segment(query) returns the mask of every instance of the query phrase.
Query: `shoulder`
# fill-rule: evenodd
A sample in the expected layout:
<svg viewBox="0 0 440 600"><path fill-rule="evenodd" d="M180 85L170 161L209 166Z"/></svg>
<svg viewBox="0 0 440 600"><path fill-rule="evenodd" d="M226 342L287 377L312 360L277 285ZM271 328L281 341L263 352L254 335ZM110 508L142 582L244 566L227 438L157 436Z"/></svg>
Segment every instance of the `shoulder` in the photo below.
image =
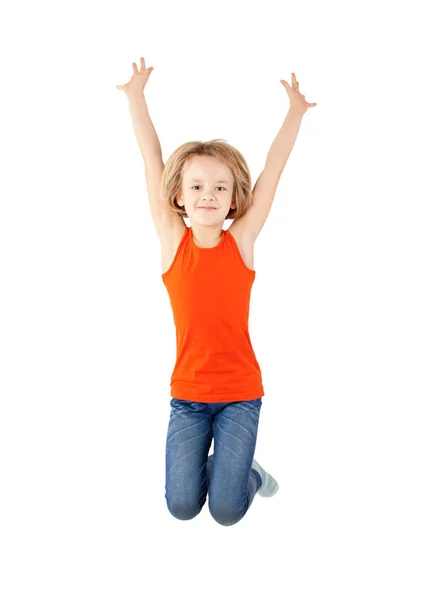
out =
<svg viewBox="0 0 440 600"><path fill-rule="evenodd" d="M245 264L249 269L254 270L254 250L255 236L250 232L245 229L240 221L236 221L229 227L228 231L234 239L236 243Z"/></svg>
<svg viewBox="0 0 440 600"><path fill-rule="evenodd" d="M162 273L165 273L170 267L179 246L188 228L183 218L180 214L170 211L171 215L158 224L157 229L161 247L161 251Z"/></svg>

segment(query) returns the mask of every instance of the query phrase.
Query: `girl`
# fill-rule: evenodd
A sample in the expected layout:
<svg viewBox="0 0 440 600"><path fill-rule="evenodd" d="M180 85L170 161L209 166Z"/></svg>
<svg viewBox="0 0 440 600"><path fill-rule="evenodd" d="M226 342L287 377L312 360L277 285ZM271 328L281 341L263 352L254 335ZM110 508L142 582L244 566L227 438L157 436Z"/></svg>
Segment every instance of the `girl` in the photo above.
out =
<svg viewBox="0 0 440 600"><path fill-rule="evenodd" d="M312 106L300 92L293 72L291 86L281 79L290 99L290 108L283 124L269 151L264 169L252 190L250 172L242 154L223 140L216 139L208 142L191 141L179 146L164 165L159 140L150 118L143 91L153 68L146 69L144 58L140 58L140 71L133 62L133 75L128 83L116 87L126 92L135 133L144 159L149 202L154 223L161 244L162 279L168 291L176 328L177 356L171 379L171 410L166 443L166 503L173 517L184 520L192 519L200 512L209 494L209 510L215 521L224 526L234 525L245 515L257 492L264 497L274 496L279 484L254 458L260 412L264 393L260 368L249 337L248 320L251 289L254 281L253 247L267 217L280 177L296 139L303 114ZM225 219L234 220L229 229L222 229ZM207 456L214 438L214 453ZM190 227L186 225L183 217L189 217Z"/></svg>

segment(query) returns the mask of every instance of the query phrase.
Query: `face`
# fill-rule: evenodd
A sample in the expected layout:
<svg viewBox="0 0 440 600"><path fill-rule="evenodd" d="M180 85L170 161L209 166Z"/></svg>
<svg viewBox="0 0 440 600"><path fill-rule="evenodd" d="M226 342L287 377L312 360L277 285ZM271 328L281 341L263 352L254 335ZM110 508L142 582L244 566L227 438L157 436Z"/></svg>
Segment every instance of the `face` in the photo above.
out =
<svg viewBox="0 0 440 600"><path fill-rule="evenodd" d="M181 192L177 199L179 206L184 206L189 219L199 224L216 224L224 221L230 209L237 207L233 198L233 175L231 170L225 165L213 157L203 156L193 156L186 164L183 172Z"/></svg>

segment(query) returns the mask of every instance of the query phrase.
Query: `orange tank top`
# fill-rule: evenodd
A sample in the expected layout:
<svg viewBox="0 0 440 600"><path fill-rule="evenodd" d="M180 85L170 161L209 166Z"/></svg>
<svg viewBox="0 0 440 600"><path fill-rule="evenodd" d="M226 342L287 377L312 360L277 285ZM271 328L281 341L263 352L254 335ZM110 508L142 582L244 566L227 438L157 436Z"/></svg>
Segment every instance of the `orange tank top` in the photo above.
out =
<svg viewBox="0 0 440 600"><path fill-rule="evenodd" d="M176 360L170 383L172 398L209 403L216 402L231 402L257 399L264 395L261 370L253 350L248 330L248 321L251 290L256 272L245 265L234 237L227 230L223 230L220 242L214 248L200 248L194 244L191 227L187 227L170 268L161 276L168 291L176 329Z"/></svg>

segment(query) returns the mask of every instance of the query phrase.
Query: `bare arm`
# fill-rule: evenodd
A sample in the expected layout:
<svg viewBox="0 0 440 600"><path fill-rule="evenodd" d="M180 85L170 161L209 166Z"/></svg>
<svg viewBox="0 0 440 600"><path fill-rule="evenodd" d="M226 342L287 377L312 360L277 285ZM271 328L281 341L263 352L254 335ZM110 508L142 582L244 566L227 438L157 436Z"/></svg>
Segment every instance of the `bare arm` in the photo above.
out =
<svg viewBox="0 0 440 600"><path fill-rule="evenodd" d="M160 192L160 184L164 166L159 138L150 117L143 91L139 94L133 95L129 97L129 109L137 141L141 151L144 161L148 195L151 213L156 225L162 217L164 212L164 205L161 199Z"/></svg>
<svg viewBox="0 0 440 600"><path fill-rule="evenodd" d="M299 92L299 83L296 79L295 73L291 72L291 79L292 82L291 87L286 80L280 80L287 92L290 100L290 108L280 130L277 135L269 151L266 161L266 167L269 166L273 171L278 172L280 176L286 164L296 140L300 127L303 116L310 107L316 106L316 103L310 103L305 100L305 96Z"/></svg>
<svg viewBox="0 0 440 600"><path fill-rule="evenodd" d="M160 193L160 183L164 167L160 142L149 113L143 90L154 67L145 68L145 60L141 58L141 70L137 69L136 63L132 63L133 69L133 74L128 84L116 87L126 92L129 102L129 109L136 137L144 161L150 210L156 225L164 214L165 207L161 200Z"/></svg>
<svg viewBox="0 0 440 600"><path fill-rule="evenodd" d="M302 120L302 114L290 108L281 127L270 148L267 156L265 168L270 168L280 178L296 140Z"/></svg>
<svg viewBox="0 0 440 600"><path fill-rule="evenodd" d="M132 121L137 141L141 151L144 161L146 165L151 162L162 161L162 152L159 139L156 131L151 119L143 91L128 95L129 101L129 108Z"/></svg>
<svg viewBox="0 0 440 600"><path fill-rule="evenodd" d="M290 108L282 125L269 150L264 168L253 189L253 203L246 213L236 220L237 225L255 240L259 234L269 213L280 178L296 140L299 131L303 116L309 107L316 106L316 103L308 103L303 95L299 93L298 83L293 72L291 88L285 80L281 80L289 95L290 101Z"/></svg>

